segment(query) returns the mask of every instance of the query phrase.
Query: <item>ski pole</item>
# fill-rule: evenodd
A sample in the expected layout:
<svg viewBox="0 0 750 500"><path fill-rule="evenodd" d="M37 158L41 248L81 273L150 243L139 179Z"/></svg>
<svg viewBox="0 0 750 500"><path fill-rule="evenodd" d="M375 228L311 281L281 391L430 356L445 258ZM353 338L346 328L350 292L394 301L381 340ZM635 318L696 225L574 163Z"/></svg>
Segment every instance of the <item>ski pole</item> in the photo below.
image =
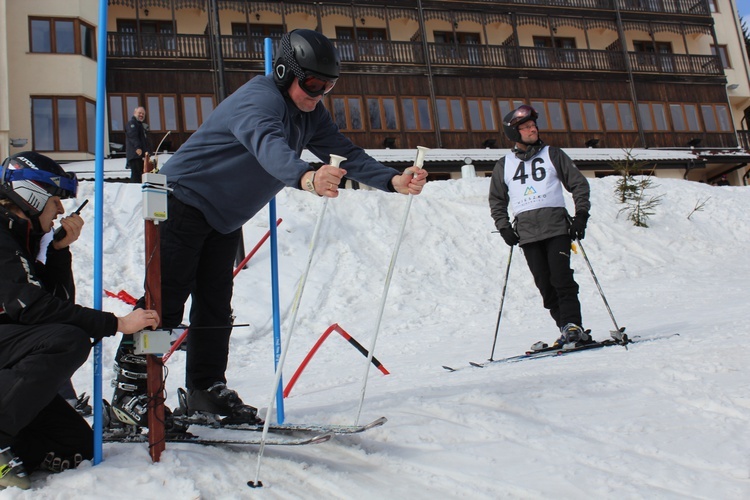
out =
<svg viewBox="0 0 750 500"><path fill-rule="evenodd" d="M619 327L598 280L591 265L580 239L576 239L576 241L581 250L582 254L600 294L616 330L610 332L612 337L619 342L627 343L627 336L624 335L625 327Z"/></svg>
<svg viewBox="0 0 750 500"><path fill-rule="evenodd" d="M501 298L495 331L491 354L489 361L493 361L495 348L498 335L499 329L506 293L513 252L514 246L511 245L505 274L504 283L501 294Z"/></svg>
<svg viewBox="0 0 750 500"><path fill-rule="evenodd" d="M273 410L278 389L280 386L283 367L294 329L298 310L311 265L312 260L323 219L329 198L325 197L322 208L315 226L310 244L307 264L299 283L292 306L292 314L284 346L276 368L275 378L261 437L261 441L258 453L258 460L255 481L247 483L252 487L261 485L259 478L260 474L261 462L270 425L270 416ZM332 154L330 158L330 165L338 167L341 162L347 160L344 157Z"/></svg>
<svg viewBox="0 0 750 500"><path fill-rule="evenodd" d="M387 296L393 272L409 213L413 197L410 192L408 196L408 200L397 239L396 245L393 252L387 273L384 289L381 300L377 323L367 358L366 366L355 423L357 426L360 417L364 399L369 371L374 354L375 346L380 328ZM414 165L421 170L424 161L424 157L429 148L417 146L418 151Z"/></svg>

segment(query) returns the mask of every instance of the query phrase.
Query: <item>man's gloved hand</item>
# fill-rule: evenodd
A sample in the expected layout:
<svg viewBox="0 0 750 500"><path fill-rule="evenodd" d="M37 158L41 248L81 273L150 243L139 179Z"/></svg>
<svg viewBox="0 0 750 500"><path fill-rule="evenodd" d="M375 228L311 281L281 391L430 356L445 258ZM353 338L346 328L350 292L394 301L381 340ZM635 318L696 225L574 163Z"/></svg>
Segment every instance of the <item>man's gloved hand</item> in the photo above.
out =
<svg viewBox="0 0 750 500"><path fill-rule="evenodd" d="M585 231L589 214L586 212L578 212L575 217L571 219L569 230L569 234L572 240L580 240L584 239L585 235Z"/></svg>
<svg viewBox="0 0 750 500"><path fill-rule="evenodd" d="M507 245L512 246L519 244L520 239L517 233L511 227L507 227L500 230L500 233Z"/></svg>

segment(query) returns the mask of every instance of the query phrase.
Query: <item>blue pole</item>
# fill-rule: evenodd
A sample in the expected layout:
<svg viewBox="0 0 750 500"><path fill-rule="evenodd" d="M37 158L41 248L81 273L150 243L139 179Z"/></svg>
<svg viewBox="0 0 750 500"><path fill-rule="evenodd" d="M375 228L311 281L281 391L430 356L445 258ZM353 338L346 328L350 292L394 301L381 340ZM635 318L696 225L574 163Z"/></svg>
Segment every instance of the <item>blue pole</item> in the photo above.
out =
<svg viewBox="0 0 750 500"><path fill-rule="evenodd" d="M106 94L107 17L108 0L99 0L98 40L97 51L96 125L95 148L95 222L94 257L94 281L93 292L95 309L102 310L103 281L102 279L103 229L103 176L105 116ZM93 425L94 437L94 466L102 462L103 448L102 407L102 344L100 340L94 347L94 362L93 399L94 421Z"/></svg>
<svg viewBox="0 0 750 500"><path fill-rule="evenodd" d="M269 204L270 234L272 300L273 312L274 342L274 358L275 368L277 370L282 348L281 344L279 295L278 270L278 248L276 222L277 218L276 213L276 202L274 197ZM279 382L276 398L277 416L277 422L280 424L284 423L283 381ZM271 38L264 38L265 70L266 74L270 74L273 70L272 65L272 54L273 50Z"/></svg>

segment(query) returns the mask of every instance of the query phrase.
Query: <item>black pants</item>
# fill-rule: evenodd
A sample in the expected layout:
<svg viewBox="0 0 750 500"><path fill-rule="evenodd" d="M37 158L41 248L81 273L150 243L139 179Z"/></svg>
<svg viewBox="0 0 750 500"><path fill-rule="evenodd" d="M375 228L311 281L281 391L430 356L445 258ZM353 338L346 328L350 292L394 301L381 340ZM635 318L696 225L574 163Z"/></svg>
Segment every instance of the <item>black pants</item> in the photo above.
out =
<svg viewBox="0 0 750 500"><path fill-rule="evenodd" d="M165 328L174 328L182 322L185 302L189 296L193 296L189 319L191 328L189 332L186 371L186 384L188 389L206 389L216 382L226 382L225 373L227 365L232 318L233 266L241 234L240 229L228 234L220 234L208 224L201 212L170 196L168 202L168 220L160 224L162 304L162 323Z"/></svg>
<svg viewBox="0 0 750 500"><path fill-rule="evenodd" d="M570 266L571 241L568 235L551 238L537 242L525 244L522 247L527 263L543 299L543 305L547 309L559 328L571 323L581 326L582 321L580 303L578 297L579 288L574 278L574 273Z"/></svg>
<svg viewBox="0 0 750 500"><path fill-rule="evenodd" d="M127 167L131 172L131 176L130 183L141 183L142 179L144 159L142 158L136 158L134 159L127 160Z"/></svg>
<svg viewBox="0 0 750 500"><path fill-rule="evenodd" d="M88 334L79 328L69 325L51 324L38 326L18 325L0 325L0 447L11 446L14 452L21 458L28 469L32 470L39 466L48 452L53 451L57 456L68 458L79 452L87 460L93 456L93 434L87 422L57 393L73 374L86 360L90 352L91 344Z"/></svg>

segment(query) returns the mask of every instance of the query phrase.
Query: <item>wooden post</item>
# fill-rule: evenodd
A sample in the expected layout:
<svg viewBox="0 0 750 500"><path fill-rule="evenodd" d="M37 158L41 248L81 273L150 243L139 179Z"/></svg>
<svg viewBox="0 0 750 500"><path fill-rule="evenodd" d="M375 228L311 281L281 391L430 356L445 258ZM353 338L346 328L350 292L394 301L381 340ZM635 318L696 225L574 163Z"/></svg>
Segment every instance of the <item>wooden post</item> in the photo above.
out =
<svg viewBox="0 0 750 500"><path fill-rule="evenodd" d="M163 363L160 358L150 353L147 357L147 390L149 399L148 406L148 431L149 452L153 462L159 462L161 454L165 447L165 429L164 422L165 416L164 401ZM145 220L145 252L146 286L145 294L146 308L155 310L161 319L162 312L160 244L158 226L154 221ZM144 157L144 173L151 171L151 162L147 152ZM163 324L160 319L159 328Z"/></svg>

